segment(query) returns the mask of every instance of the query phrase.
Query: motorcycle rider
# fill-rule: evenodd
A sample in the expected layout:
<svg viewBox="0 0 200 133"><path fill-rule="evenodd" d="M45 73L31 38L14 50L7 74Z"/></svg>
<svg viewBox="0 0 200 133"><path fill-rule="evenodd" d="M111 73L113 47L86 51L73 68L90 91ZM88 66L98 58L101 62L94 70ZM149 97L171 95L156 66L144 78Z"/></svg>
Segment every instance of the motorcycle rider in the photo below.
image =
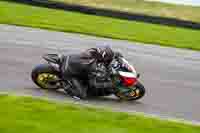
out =
<svg viewBox="0 0 200 133"><path fill-rule="evenodd" d="M112 49L110 47L106 46L106 47L91 48L79 54L70 55L64 56L61 59L61 71L64 79L70 81L73 87L66 89L67 93L73 97L83 99L87 97L87 91L89 87L92 88L96 89L105 88L112 88L112 82L111 80L107 80L107 75L109 74L110 64L112 61L114 57L114 53Z"/></svg>

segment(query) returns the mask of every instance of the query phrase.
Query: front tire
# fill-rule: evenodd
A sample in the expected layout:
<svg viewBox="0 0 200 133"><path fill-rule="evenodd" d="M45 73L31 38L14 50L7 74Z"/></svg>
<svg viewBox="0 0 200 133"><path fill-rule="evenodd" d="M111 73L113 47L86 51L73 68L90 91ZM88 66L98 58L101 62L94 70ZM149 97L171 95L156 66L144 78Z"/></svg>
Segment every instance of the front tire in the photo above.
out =
<svg viewBox="0 0 200 133"><path fill-rule="evenodd" d="M134 90L128 94L126 95L125 95L121 93L116 93L115 95L121 99L122 100L131 101L141 99L145 94L146 93L145 88L142 83L141 84L138 80L138 82L135 86Z"/></svg>
<svg viewBox="0 0 200 133"><path fill-rule="evenodd" d="M132 99L132 100L136 100L140 99L144 96L146 92L145 88L141 82L138 82L135 87L136 87L136 91L138 88L139 92L138 97Z"/></svg>
<svg viewBox="0 0 200 133"><path fill-rule="evenodd" d="M54 84L53 79L54 81L59 79L58 74L58 72L52 68L53 67L48 64L41 64L37 66L32 70L31 77L33 82L38 86L43 89L51 89L55 90L60 88L60 86L58 82L55 82Z"/></svg>

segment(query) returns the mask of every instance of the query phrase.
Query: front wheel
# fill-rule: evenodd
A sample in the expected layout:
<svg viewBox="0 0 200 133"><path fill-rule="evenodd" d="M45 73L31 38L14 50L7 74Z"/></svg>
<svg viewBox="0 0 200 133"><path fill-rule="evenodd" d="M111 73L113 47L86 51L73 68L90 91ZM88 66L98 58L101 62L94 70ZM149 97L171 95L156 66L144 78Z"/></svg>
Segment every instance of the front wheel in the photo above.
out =
<svg viewBox="0 0 200 133"><path fill-rule="evenodd" d="M59 82L55 82L53 81L57 81L59 80L58 73L57 71L52 68L49 64L41 64L37 66L32 70L31 77L34 83L41 88L46 89L58 89L60 88L60 84Z"/></svg>
<svg viewBox="0 0 200 133"><path fill-rule="evenodd" d="M145 92L145 88L138 80L138 82L132 90L133 91L129 91L131 92L125 94L123 93L116 93L115 95L120 98L120 99L129 101L141 99L145 94L146 90Z"/></svg>

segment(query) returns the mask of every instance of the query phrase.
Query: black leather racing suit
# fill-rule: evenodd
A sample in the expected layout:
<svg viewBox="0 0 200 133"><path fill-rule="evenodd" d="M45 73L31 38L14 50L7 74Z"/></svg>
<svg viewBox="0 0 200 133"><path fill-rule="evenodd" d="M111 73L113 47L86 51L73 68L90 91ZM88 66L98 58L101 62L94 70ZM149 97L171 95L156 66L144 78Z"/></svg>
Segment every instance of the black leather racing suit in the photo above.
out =
<svg viewBox="0 0 200 133"><path fill-rule="evenodd" d="M62 57L61 64L61 71L64 79L70 80L73 86L74 87L67 91L70 95L79 97L80 98L86 98L87 96L87 91L89 87L92 88L99 88L97 89L104 88L112 88L112 82L108 80L104 80L105 76L109 70L108 71L108 66L111 61L112 61L111 56L106 62L99 53L98 49L96 48L91 48L84 52L83 53L65 56ZM99 69L100 64L104 66L105 69ZM100 75L99 73L100 71Z"/></svg>

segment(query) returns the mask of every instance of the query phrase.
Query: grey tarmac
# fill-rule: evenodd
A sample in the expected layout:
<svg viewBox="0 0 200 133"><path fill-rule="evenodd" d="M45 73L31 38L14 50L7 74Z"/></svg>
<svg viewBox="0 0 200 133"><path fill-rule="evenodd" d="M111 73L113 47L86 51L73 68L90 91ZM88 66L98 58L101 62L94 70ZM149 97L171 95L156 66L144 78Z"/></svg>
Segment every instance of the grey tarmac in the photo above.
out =
<svg viewBox="0 0 200 133"><path fill-rule="evenodd" d="M122 52L125 57L134 65L136 69L141 75L141 81L146 88L147 92L145 97L140 100L132 102L118 101L113 97L92 99L85 101L80 101L80 103L102 107L107 107L117 111L136 112L141 112L152 115L156 115L162 118L177 118L196 122L200 122L200 52L166 47L162 47L150 44L146 45L122 40L107 39L78 34L66 33L29 28L5 25L0 25L0 92L5 93L12 93L22 95L29 95L49 98L51 99L65 101L73 101L73 100L60 91L56 92L48 91L39 89L31 80L30 75L32 68L36 65L43 62L41 56L46 53L64 53L69 54L79 52L91 47L94 47L107 44L111 46L114 50Z"/></svg>

